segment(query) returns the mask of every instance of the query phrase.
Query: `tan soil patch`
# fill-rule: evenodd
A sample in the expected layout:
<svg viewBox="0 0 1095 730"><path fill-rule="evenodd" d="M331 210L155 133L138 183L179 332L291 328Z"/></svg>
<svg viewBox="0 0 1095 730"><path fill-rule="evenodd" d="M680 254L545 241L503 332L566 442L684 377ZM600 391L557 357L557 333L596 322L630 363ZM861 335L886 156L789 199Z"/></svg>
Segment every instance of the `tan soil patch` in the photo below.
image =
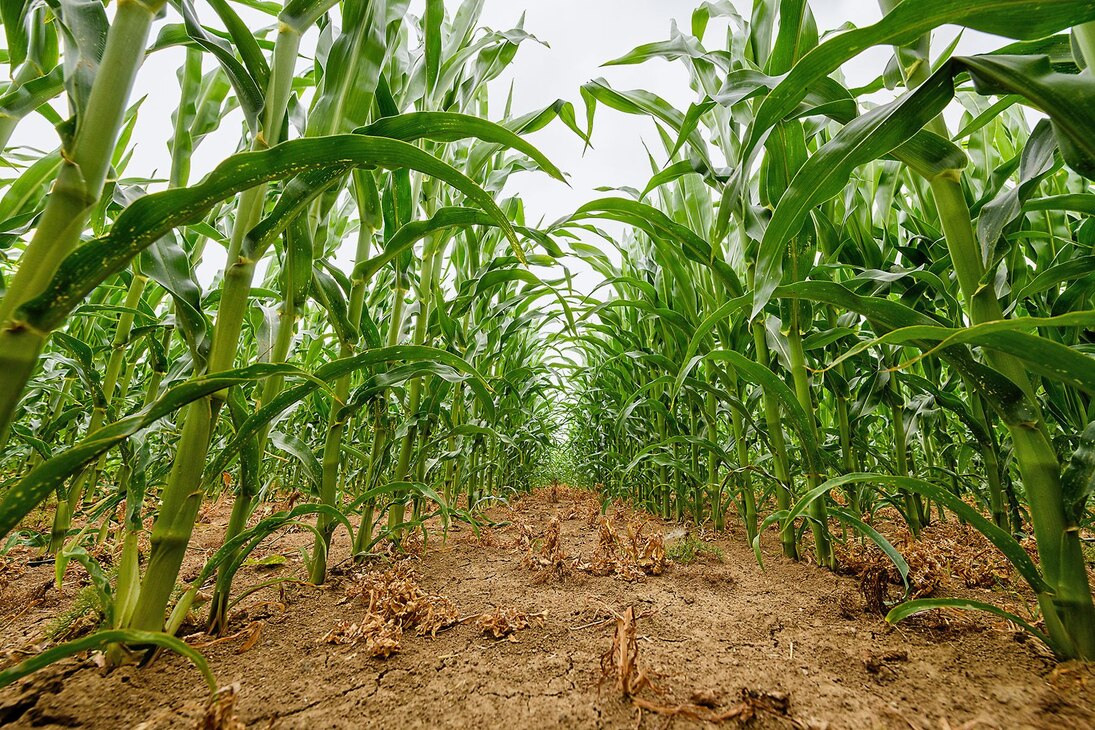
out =
<svg viewBox="0 0 1095 730"><path fill-rule="evenodd" d="M724 559L706 553L689 566L669 561L662 575L580 569L596 561L604 530L593 514L593 495L560 489L555 502L547 489L490 512L491 519L513 523L485 531L478 541L465 525L443 541L434 533L412 565L422 592L452 600L460 621L435 633L404 631L399 651L386 659L373 657L363 641L336 643L326 636L367 620L368 601L351 598L355 573L348 565L323 589L291 584L258 592L242 602L230 630L235 636L202 649L222 686L238 683L234 711L247 728L553 727L713 727L701 718L728 717L724 725L763 728L1095 728L1095 673L1080 664L1055 665L1038 646L991 617L972 615L913 620L895 629L862 609L859 580L781 559L774 533L764 538L766 572L760 571L740 534L714 540ZM205 688L198 674L180 657L162 656L150 667L125 666L105 676L90 659L69 659L0 692L0 724L16 728L196 728L206 711ZM43 628L74 599L79 569L72 569L64 590L41 587L51 579L52 566L25 567L26 555L18 555L0 610L0 644L5 656L41 641ZM633 606L636 664L650 681L636 683L634 701L621 695L616 677L602 677L602 659L613 649L617 618ZM305 575L295 548L310 542L310 533L297 532L271 537L261 551L289 556L285 566L241 570L237 590L280 575ZM184 575L198 566L219 542L227 509L216 511L199 524ZM612 523L625 536L627 523L648 522L642 535L665 535L667 548L680 527L621 510ZM560 526L558 551L544 556L542 540L556 515ZM1008 597L1004 589L971 588L961 594L998 602ZM338 533L332 555L347 555L346 535Z"/></svg>

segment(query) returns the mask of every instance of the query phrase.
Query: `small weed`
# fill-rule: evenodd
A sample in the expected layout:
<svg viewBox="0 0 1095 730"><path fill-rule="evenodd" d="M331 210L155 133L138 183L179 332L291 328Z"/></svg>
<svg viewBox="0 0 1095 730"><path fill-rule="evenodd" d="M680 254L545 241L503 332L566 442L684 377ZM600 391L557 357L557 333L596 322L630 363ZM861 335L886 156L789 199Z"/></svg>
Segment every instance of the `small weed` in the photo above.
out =
<svg viewBox="0 0 1095 730"><path fill-rule="evenodd" d="M45 631L48 638L54 641L60 641L73 639L88 633L98 627L104 619L97 589L92 584L80 589L73 601L72 606L54 618L48 625Z"/></svg>
<svg viewBox="0 0 1095 730"><path fill-rule="evenodd" d="M721 563L725 557L721 548L714 545L703 542L691 534L687 534L667 547L666 554L669 559L682 564L689 564L708 555Z"/></svg>

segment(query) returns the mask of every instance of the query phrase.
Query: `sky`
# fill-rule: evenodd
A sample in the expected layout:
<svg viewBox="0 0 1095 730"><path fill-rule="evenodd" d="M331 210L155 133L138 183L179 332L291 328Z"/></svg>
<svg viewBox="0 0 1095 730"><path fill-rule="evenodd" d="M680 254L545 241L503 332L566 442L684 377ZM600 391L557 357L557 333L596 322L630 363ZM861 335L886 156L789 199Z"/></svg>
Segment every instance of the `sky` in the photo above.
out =
<svg viewBox="0 0 1095 730"><path fill-rule="evenodd" d="M513 64L500 76L492 90L502 100L514 78L514 108L518 113L542 107L559 97L576 103L580 119L583 115L578 89L581 85L597 77L605 77L615 89L650 89L684 112L695 99L683 63L653 60L641 65L602 67L604 62L621 56L641 44L668 39L672 22L687 30L696 0L487 0L481 24L496 29L512 27L524 11L526 29L551 47L529 43L522 46ZM515 176L511 190L520 192L533 222L541 215L551 222L599 195L596 186L640 185L651 176L644 140L655 150L661 150L652 120L599 107L595 123L592 149L583 153L581 140L560 124L554 124L529 138L570 177L571 188L534 173ZM815 0L810 3L821 31L837 28L848 22L860 27L876 22L882 14L873 0ZM848 86L863 85L877 78L893 51L889 46L872 49L843 67ZM966 30L958 50L973 54L1000 46L1001 40ZM713 22L707 34L708 48L716 48L726 25ZM939 30L933 48L941 48L955 36L956 28ZM748 18L752 3L736 0L734 4L742 16Z"/></svg>
<svg viewBox="0 0 1095 730"><path fill-rule="evenodd" d="M683 64L656 60L637 66L601 67L605 61L620 56L640 44L667 39L673 21L687 28L697 0L486 0L479 25L496 30L512 29L524 12L525 28L545 44L523 43L512 65L492 84L492 109L501 110L512 82L515 114L542 108L559 98L576 104L579 121L585 117L578 88L594 78L605 77L615 89L645 88L658 94L682 111L694 100ZM522 195L529 223L552 222L602 194L595 189L600 186L640 185L651 176L644 141L654 150L660 149L652 120L600 107L595 124L592 149L585 150L581 140L557 121L528 138L568 175L570 187L536 171L514 175L503 193ZM170 49L151 55L140 71L132 99L145 97L133 138L137 147L126 175L164 178L169 168L168 139L178 92L175 70L182 62L182 50ZM881 17L877 4L869 0L814 0L811 4L822 32L849 23L861 27ZM191 180L196 181L232 152L239 140L240 122L238 112L200 145L194 159ZM852 87L876 78L892 52L887 46L866 52L842 69ZM12 142L48 150L56 146L56 132L39 117L31 116L20 127ZM209 283L224 264L224 250L218 246L208 246L198 270L201 281ZM972 54L998 46L1002 41L966 31L958 51ZM580 265L572 265L579 273L578 289L587 293L598 281ZM934 47L939 48L955 36L955 29L940 29ZM726 26L713 23L707 35L713 46ZM748 18L751 3L735 0L739 13ZM419 15L424 0L412 0L410 11ZM450 13L460 4L446 0Z"/></svg>

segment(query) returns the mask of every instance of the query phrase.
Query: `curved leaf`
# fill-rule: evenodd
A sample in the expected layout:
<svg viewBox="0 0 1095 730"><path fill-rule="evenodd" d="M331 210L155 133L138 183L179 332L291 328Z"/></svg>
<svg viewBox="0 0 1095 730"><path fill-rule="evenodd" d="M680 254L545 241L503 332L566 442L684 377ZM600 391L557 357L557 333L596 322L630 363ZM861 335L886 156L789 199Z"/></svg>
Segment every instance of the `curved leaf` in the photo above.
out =
<svg viewBox="0 0 1095 730"><path fill-rule="evenodd" d="M168 649L186 658L198 669L212 694L217 691L217 683L204 658L195 650L179 639L166 633L125 629L110 629L91 634L48 649L0 672L0 687L4 687L49 665L66 658L86 651L103 648L111 644L152 645Z"/></svg>
<svg viewBox="0 0 1095 730"><path fill-rule="evenodd" d="M39 329L50 330L56 327L79 301L109 276L122 270L132 258L173 228L200 221L214 205L236 193L262 183L314 169L339 168L347 171L355 166L374 165L397 169L414 169L450 184L488 212L518 252L520 247L511 224L488 193L464 175L447 164L407 143L394 139L350 134L288 141L263 151L238 153L224 161L200 183L192 187L169 190L140 198L122 212L107 235L81 246L64 260L53 280L43 293L20 308L20 316Z"/></svg>

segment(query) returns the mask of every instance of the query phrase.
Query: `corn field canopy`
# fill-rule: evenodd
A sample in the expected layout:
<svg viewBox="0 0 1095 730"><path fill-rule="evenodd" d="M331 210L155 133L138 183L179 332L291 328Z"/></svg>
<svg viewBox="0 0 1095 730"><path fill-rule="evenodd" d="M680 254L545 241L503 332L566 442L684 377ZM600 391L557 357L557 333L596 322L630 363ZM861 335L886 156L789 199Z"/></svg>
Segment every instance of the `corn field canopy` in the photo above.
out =
<svg viewBox="0 0 1095 730"><path fill-rule="evenodd" d="M668 35L605 61L605 76L523 110L498 82L536 29L493 30L480 22L485 0L243 0L0 0L5 66L0 108L0 560L82 576L93 598L85 629L0 663L0 687L89 650L110 668L146 657L150 646L183 656L217 684L190 633L230 634L234 605L284 581L236 584L271 541L304 534L293 584L318 584L449 535L498 527L494 512L547 485L588 489L606 514L613 504L697 531L731 534L754 562L793 561L846 572L849 545L876 552L895 584L873 602L891 624L924 612L980 611L1028 635L1047 657L1095 660L1091 571L1095 560L1095 72L1095 3L1091 0L879 0L875 22L821 29L807 1L703 2ZM628 115L648 123L649 177L609 183L554 220L533 220L511 180L565 188L567 176L537 145L538 131L557 128L580 151ZM944 522L964 525L1015 579L1007 601L916 590L917 540ZM329 643L368 641L373 656L393 654L405 628L431 635L458 622L452 606L394 567L360 590L413 595L377 622L330 629ZM661 580L662 537L604 522L605 572ZM620 664L617 686L642 712L713 721L788 710L787 699L744 693L736 715L637 700L658 682ZM654 91L613 86L615 66L674 65L692 103L679 109ZM135 88L164 53L181 63L155 81L176 99L169 121L149 132ZM560 579L591 564L568 560L557 521L541 543L524 535L528 563ZM495 639L546 626L551 615L498 610L476 620ZM615 610L614 661L640 650L633 629L647 614ZM884 52L871 82L853 87L843 69ZM168 162L152 176L128 172L153 145ZM218 533L192 565L197 525L214 520ZM961 32L991 40L987 53L960 55ZM210 706L231 715L230 695Z"/></svg>

